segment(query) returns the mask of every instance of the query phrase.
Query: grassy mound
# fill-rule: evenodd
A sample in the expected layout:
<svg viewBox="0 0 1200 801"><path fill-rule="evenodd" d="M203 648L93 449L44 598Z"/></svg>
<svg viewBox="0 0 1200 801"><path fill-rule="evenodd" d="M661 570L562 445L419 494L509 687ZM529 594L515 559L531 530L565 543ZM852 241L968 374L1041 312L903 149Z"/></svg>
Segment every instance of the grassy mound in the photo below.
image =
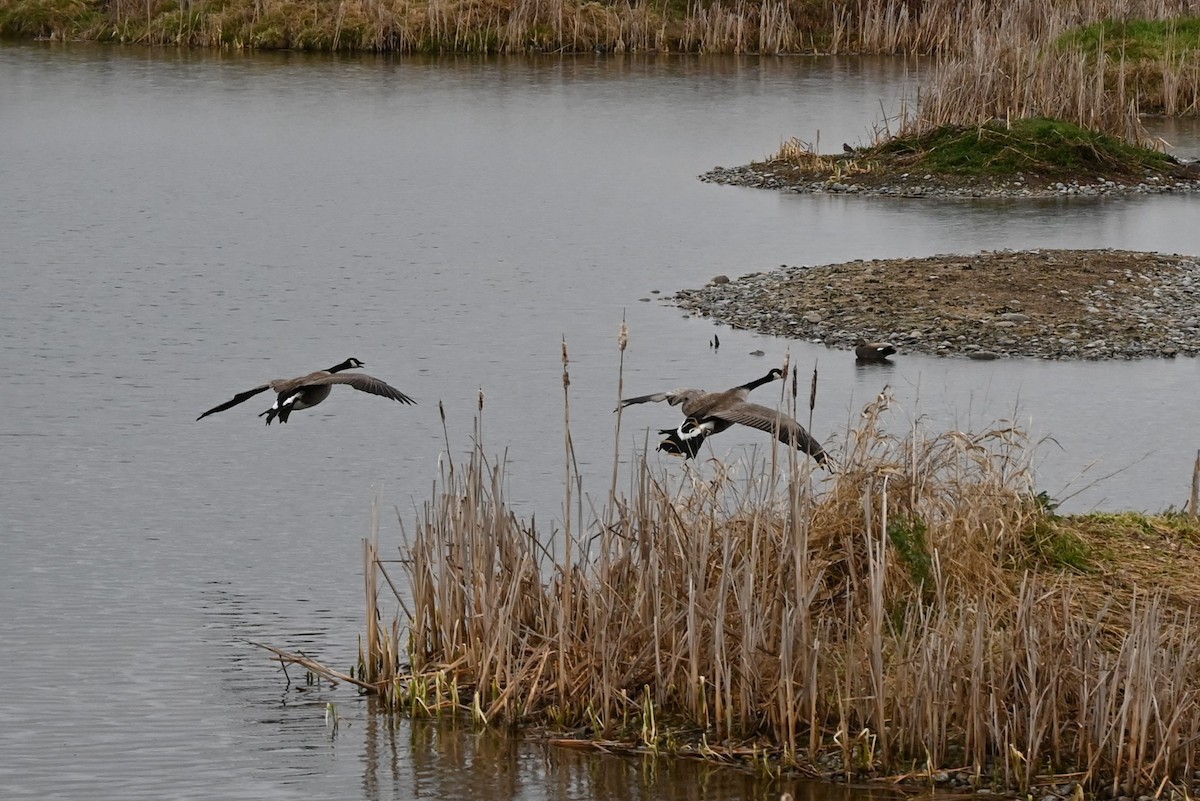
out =
<svg viewBox="0 0 1200 801"><path fill-rule="evenodd" d="M1176 163L1164 153L1132 145L1112 137L1066 122L1045 118L1016 119L1010 124L999 121L972 128L944 126L927 133L891 139L866 151L862 158L878 159L882 166L961 176L1000 178L1021 174L1035 174L1050 178L1142 178L1148 173L1169 173Z"/></svg>
<svg viewBox="0 0 1200 801"><path fill-rule="evenodd" d="M1169 155L1064 121L1045 118L1022 118L1009 121L997 120L978 126L943 125L926 131L892 136L868 147L833 155L818 154L805 142L791 138L766 165L774 174L794 183L834 182L873 187L898 184L899 179L918 175L927 186L992 188L1017 180L1029 189L1043 189L1059 182L1110 182L1135 185L1148 179L1193 180L1200 175L1194 167L1182 164Z"/></svg>

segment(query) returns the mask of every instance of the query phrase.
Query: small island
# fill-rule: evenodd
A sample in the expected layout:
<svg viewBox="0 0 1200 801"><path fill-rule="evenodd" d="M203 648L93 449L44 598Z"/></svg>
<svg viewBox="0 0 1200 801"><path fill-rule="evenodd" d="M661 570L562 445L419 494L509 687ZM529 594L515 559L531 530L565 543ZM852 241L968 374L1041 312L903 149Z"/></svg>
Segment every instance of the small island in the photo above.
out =
<svg viewBox="0 0 1200 801"><path fill-rule="evenodd" d="M966 197L1030 198L1069 195L1089 196L1139 193L1200 192L1200 165L1182 161L1153 148L1144 147L1061 120L1042 118L996 119L979 126L945 125L929 130L900 134L859 149L843 144L843 153L820 155L810 145L795 138L788 140L772 159L734 168L716 167L700 177L707 182L766 188L799 193L827 193L877 195L911 198Z"/></svg>
<svg viewBox="0 0 1200 801"><path fill-rule="evenodd" d="M851 349L857 337L891 341L902 352L987 359L1014 357L1053 359L1128 359L1200 354L1200 259L1188 256L1113 250L1031 250L862 261L752 273L731 281L722 275L702 288L679 291L672 300L685 309L734 327Z"/></svg>

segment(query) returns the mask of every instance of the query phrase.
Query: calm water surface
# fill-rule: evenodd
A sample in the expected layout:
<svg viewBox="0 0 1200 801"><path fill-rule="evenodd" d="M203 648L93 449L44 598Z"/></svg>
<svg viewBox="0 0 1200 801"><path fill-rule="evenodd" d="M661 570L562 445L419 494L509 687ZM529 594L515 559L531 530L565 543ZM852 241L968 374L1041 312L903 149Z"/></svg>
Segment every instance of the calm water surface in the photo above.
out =
<svg viewBox="0 0 1200 801"><path fill-rule="evenodd" d="M348 690L292 686L251 640L299 650L343 667L352 663L360 621L359 539L369 533L372 501L398 507L405 522L430 490L441 453L467 453L481 389L485 449L507 457L513 503L545 520L561 517L562 340L570 347L572 434L588 490L603 496L612 459L620 319L630 324L624 383L630 392L740 383L784 359L821 371L814 432L836 450L850 419L887 382L900 400L892 424L902 432L917 418L935 432L1013 418L1049 443L1038 452L1039 486L1074 508L1161 508L1185 501L1196 438L1193 360L1117 363L967 362L902 356L887 370L857 370L851 358L819 346L721 329L721 351L708 349L711 322L686 318L659 298L713 277L795 264L1005 248L1106 247L1200 253L1195 200L1167 197L1013 204L793 196L699 183L699 172L766 156L792 134L832 148L868 138L882 107L895 110L907 89L904 62L849 59L707 59L375 60L4 44L0 49L0 366L9 375L0 422L0 666L8 680L0 702L0 795L6 798L410 798L766 798L781 791L735 773L543 752L538 746L404 724L389 728ZM343 392L284 426L265 427L255 416L267 399L195 423L197 413L263 380L330 366L351 355L418 401L416 408ZM676 412L646 407L626 416L622 457ZM1181 154L1200 155L1200 130L1183 122L1162 129ZM759 435L725 433L720 455L743 456ZM335 738L323 725L327 700L347 719ZM384 543L398 542L398 525L384 521Z"/></svg>

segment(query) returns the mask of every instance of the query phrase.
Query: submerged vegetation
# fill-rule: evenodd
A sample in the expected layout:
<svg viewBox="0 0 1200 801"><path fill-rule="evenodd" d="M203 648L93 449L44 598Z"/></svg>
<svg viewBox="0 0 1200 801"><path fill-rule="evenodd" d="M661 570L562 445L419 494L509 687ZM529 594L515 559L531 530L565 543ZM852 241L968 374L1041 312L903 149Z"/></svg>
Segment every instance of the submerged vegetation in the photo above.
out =
<svg viewBox="0 0 1200 801"><path fill-rule="evenodd" d="M815 474L811 461L786 448L750 469L712 460L697 469L679 462L676 479L657 473L643 455L633 463L628 498L616 493L618 452L607 501L587 516L566 434L565 521L549 533L511 512L504 499L505 473L477 449L465 464L448 463L395 558L363 544L368 624L352 678L304 662L305 666L376 692L391 710L412 715L470 715L481 724L537 730L552 743L613 751L681 754L834 778L881 776L1033 793L1036 786L1064 782L1075 792L1188 796L1200 761L1200 625L1191 612L1200 597L1191 578L1200 548L1200 525L1188 516L1094 515L1063 518L1047 495L1034 492L1029 448L1021 431L1005 423L978 435L955 431L929 436L913 423L902 437L887 432L891 401L885 389L846 436L836 475ZM569 432L569 381L564 356L564 402ZM796 408L795 375L783 405Z"/></svg>

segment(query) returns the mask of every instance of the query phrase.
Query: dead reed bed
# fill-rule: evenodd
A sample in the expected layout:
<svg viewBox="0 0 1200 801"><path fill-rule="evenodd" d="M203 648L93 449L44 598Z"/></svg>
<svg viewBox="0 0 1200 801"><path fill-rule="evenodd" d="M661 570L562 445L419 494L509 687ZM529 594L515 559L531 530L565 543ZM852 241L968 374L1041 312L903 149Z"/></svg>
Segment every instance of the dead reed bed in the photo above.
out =
<svg viewBox="0 0 1200 801"><path fill-rule="evenodd" d="M313 0L181 0L114 0L96 4L81 0L16 0L0 9L0 32L19 35L199 46L402 52L457 52L486 53L615 51L620 52L789 53L806 52L962 55L979 35L999 35L1008 41L1047 42L1067 28L1107 19L1164 19L1200 15L1197 0L966 0L818 2L814 0L716 0L712 2L599 3L582 0L344 0L335 4Z"/></svg>
<svg viewBox="0 0 1200 801"><path fill-rule="evenodd" d="M1127 79L1125 65L1118 63L1110 68L1102 54L1098 59L1079 53L1050 51L1031 42L1003 48L997 42L980 40L972 52L940 61L929 80L918 88L914 102L901 117L898 136L917 136L944 126L978 127L992 121L1039 117L1065 121L1139 145L1154 145L1141 122L1142 98ZM1195 83L1192 90L1200 90L1200 83Z"/></svg>
<svg viewBox="0 0 1200 801"><path fill-rule="evenodd" d="M965 52L940 59L917 90L915 101L901 113L899 136L918 135L945 126L977 127L994 120L1040 117L1062 120L1139 145L1162 147L1167 144L1151 140L1140 120L1145 113L1194 114L1200 106L1200 53L1190 53L1185 57L1133 63L1108 55L1102 48L1095 51L1064 49L1036 40L1015 41L998 37L976 36Z"/></svg>
<svg viewBox="0 0 1200 801"><path fill-rule="evenodd" d="M1025 42L1051 42L1068 30L1106 20L1164 20L1200 16L1200 3L1194 0L1007 0L1003 3L986 0L925 0L919 4L895 0L867 0L860 3L832 4L831 41L846 44L850 52L867 53L954 56L969 52L981 38L1010 46Z"/></svg>
<svg viewBox="0 0 1200 801"><path fill-rule="evenodd" d="M828 477L789 449L753 466L720 462L656 470L643 454L634 461L627 495L612 491L586 521L569 428L570 385L564 346L565 520L549 531L515 515L506 505L504 470L477 448L463 464L447 462L397 556L382 556L373 542L364 544L367 623L356 680L374 687L391 709L415 715L466 714L491 725L536 727L565 743L744 760L825 775L901 775L930 782L942 772L957 773L977 785L1029 791L1050 777L1116 793L1188 791L1200 757L1200 629L1190 611L1145 588L1122 593L1080 580L1047 543L1053 536L1054 508L1034 493L1027 443L1019 430L1004 424L979 434L952 431L930 436L915 422L901 436L887 432L890 400L886 392L864 409L838 457L840 471ZM796 408L795 375L785 403Z"/></svg>
<svg viewBox="0 0 1200 801"><path fill-rule="evenodd" d="M1069 34L1103 22L1118 29L1125 21L1182 20L1200 15L1200 4L1189 0L1132 0L1123 3L1104 0L1047 3L1036 0L1017 0L1002 4L975 2L960 4L947 0L923 4L920 18L908 20L905 4L890 4L860 18L856 40L861 51L895 52L903 47L915 54L932 54L936 59L918 88L915 102L901 113L900 136L917 135L945 126L980 126L990 120L1039 117L1063 120L1137 144L1164 146L1150 140L1139 118L1146 113L1193 114L1200 106L1200 53L1166 48L1156 55L1126 58L1124 50L1107 48L1102 36L1093 48L1077 46ZM926 25L926 21L947 20L947 26Z"/></svg>

